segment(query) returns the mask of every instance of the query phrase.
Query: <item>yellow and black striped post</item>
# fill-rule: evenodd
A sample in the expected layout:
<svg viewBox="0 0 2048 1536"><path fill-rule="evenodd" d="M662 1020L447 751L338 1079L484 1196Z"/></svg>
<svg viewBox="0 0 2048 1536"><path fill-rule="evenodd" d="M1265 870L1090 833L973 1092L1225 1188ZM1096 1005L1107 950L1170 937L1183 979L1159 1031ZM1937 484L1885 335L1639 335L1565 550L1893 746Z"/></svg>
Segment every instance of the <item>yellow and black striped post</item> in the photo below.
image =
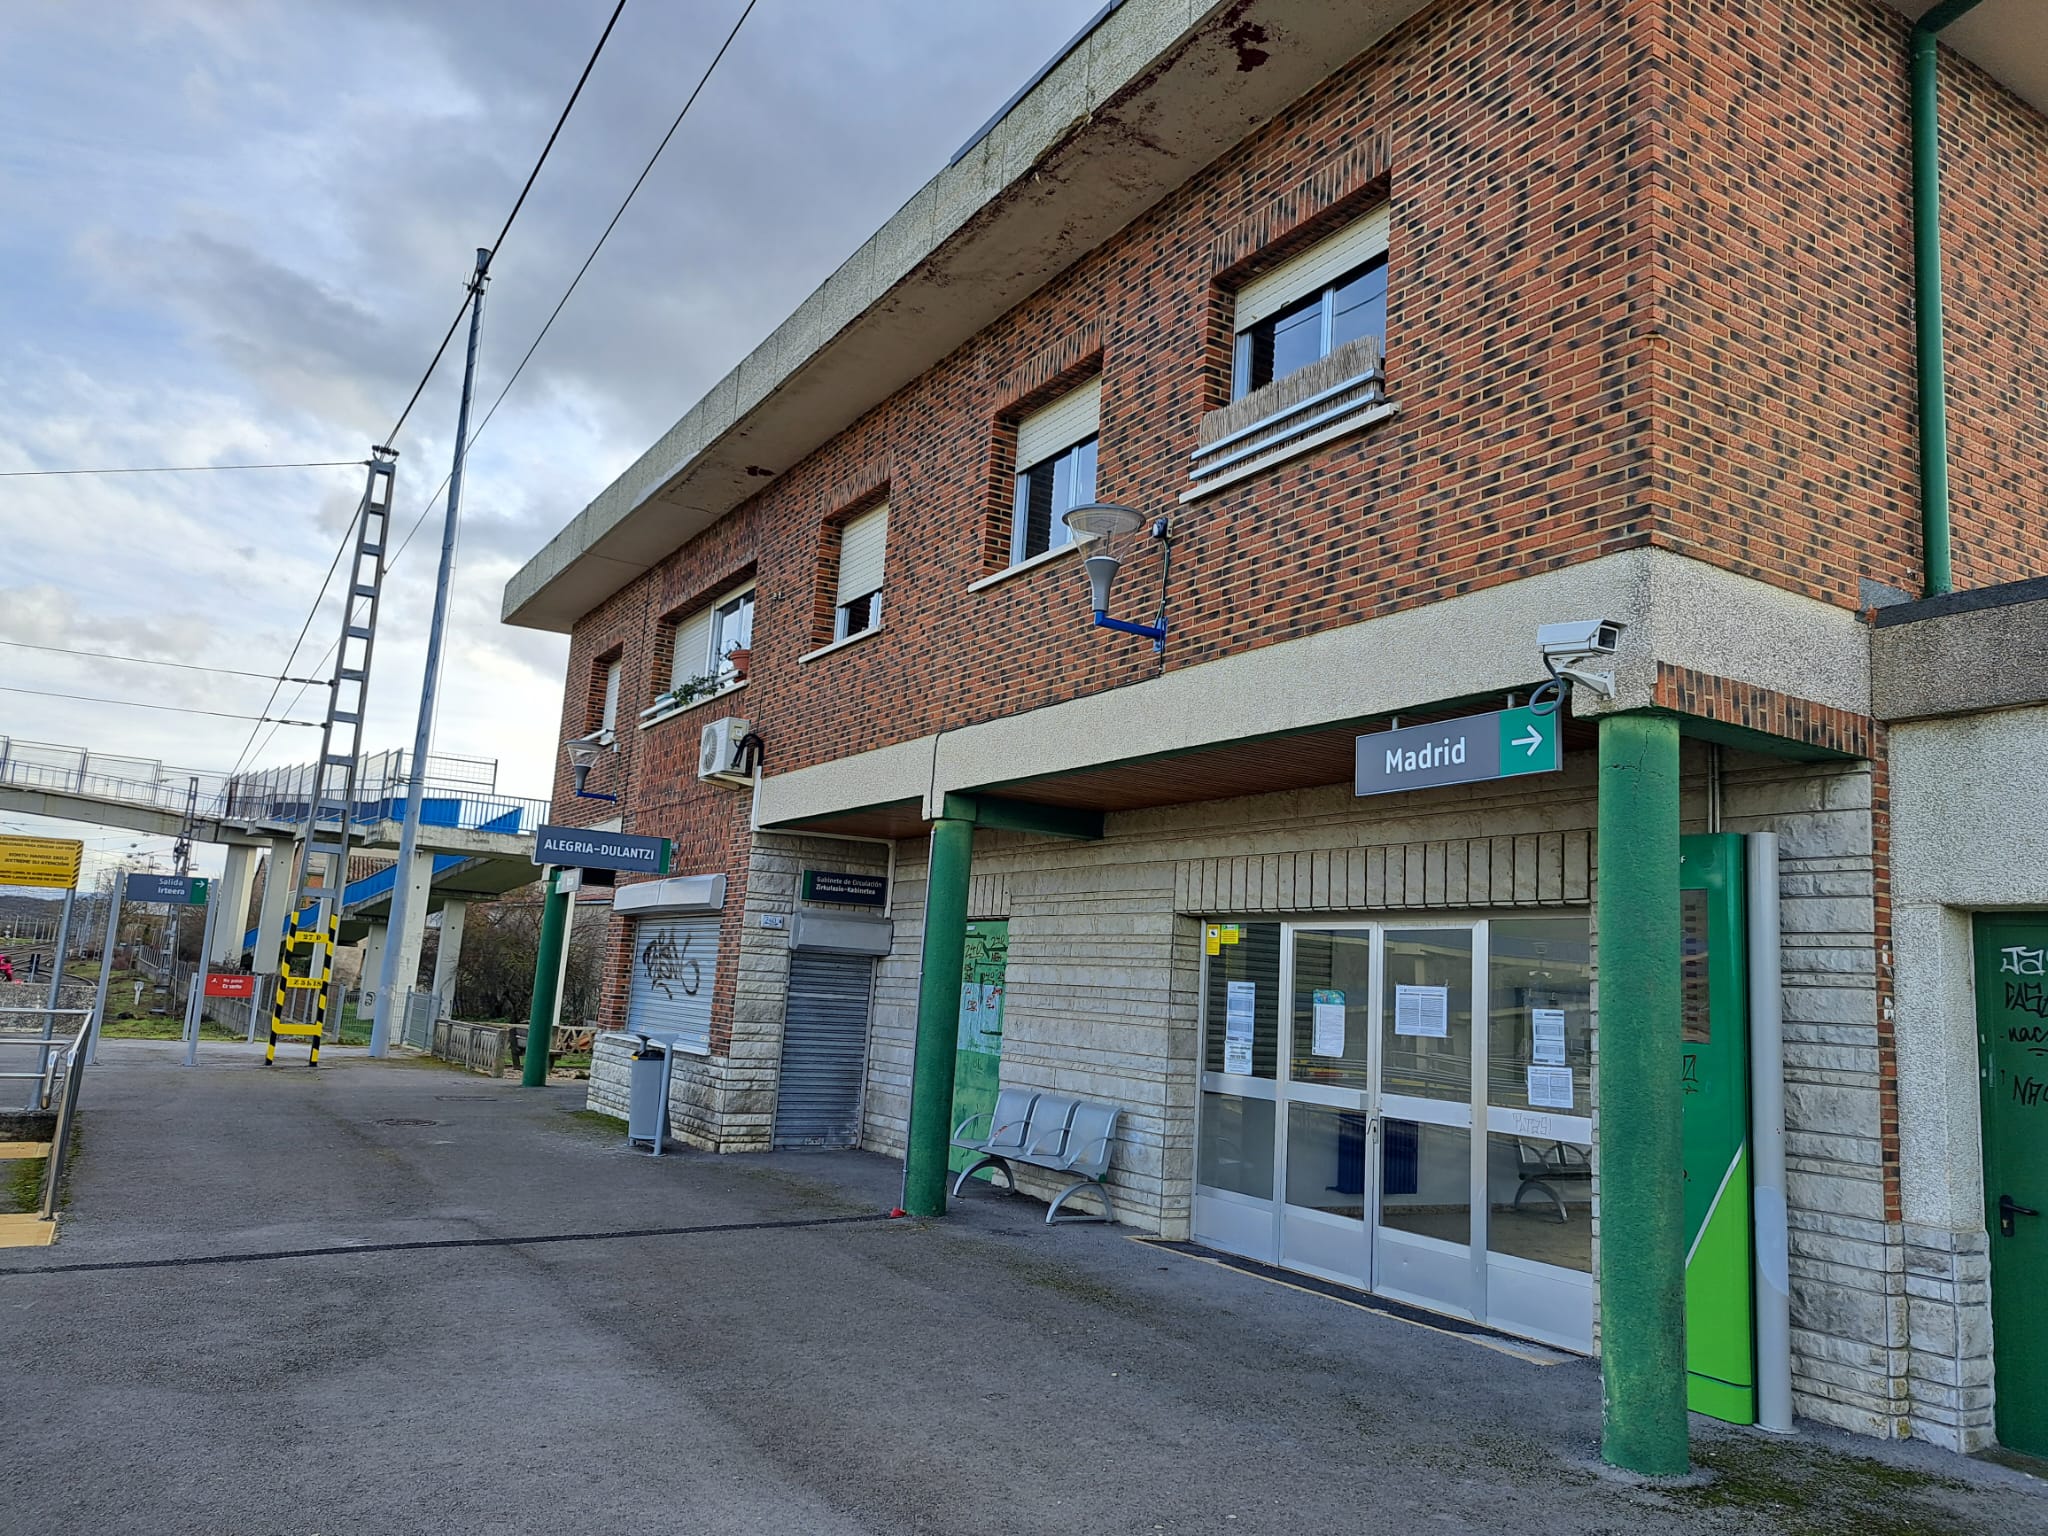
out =
<svg viewBox="0 0 2048 1536"><path fill-rule="evenodd" d="M309 1066L317 1068L331 991L330 985L339 920L338 913L309 929L301 929L295 915L282 944L265 1064L273 1065L279 1037L309 1037L310 1053ZM286 1018L287 997L291 992L318 989L313 1022L296 1022ZM300 950L304 951L305 971L294 971L293 964Z"/></svg>

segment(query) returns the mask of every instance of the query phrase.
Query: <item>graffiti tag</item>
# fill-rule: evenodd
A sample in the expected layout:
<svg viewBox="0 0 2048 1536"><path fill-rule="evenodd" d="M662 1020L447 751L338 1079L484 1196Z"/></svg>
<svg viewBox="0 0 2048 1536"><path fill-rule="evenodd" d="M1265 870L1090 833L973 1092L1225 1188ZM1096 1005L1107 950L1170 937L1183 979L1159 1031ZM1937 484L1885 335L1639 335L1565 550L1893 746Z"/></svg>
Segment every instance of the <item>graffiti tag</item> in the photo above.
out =
<svg viewBox="0 0 2048 1536"><path fill-rule="evenodd" d="M2019 946L2010 946L2001 950L2001 974L2013 974L2025 976L2048 976L2048 949Z"/></svg>
<svg viewBox="0 0 2048 1536"><path fill-rule="evenodd" d="M687 956L693 935L685 935L679 946L673 931L652 937L642 948L638 960L650 986L659 989L673 1002L675 995L672 985L680 985L685 995L696 996L701 985L701 969L697 961Z"/></svg>

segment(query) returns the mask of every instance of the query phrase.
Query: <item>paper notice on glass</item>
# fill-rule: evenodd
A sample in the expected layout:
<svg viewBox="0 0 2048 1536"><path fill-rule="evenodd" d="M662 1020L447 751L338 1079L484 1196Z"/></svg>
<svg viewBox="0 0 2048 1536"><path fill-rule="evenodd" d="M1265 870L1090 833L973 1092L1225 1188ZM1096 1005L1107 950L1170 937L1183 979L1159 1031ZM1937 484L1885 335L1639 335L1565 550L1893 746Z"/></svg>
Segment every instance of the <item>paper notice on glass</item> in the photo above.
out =
<svg viewBox="0 0 2048 1536"><path fill-rule="evenodd" d="M1256 983L1252 981L1229 981L1227 985L1227 1001L1224 1052L1224 1071L1231 1074L1249 1075L1253 1072L1252 1057L1256 995Z"/></svg>
<svg viewBox="0 0 2048 1536"><path fill-rule="evenodd" d="M1313 1053L1318 1056L1342 1057L1345 1053L1346 998L1341 990L1318 989L1313 992Z"/></svg>
<svg viewBox="0 0 2048 1536"><path fill-rule="evenodd" d="M1396 984L1395 1033L1399 1036L1448 1037L1448 988L1439 986L1413 986Z"/></svg>
<svg viewBox="0 0 2048 1536"><path fill-rule="evenodd" d="M1565 1010L1537 1008L1532 1010L1533 1038L1533 1060L1540 1064L1563 1064L1565 1060L1564 1032L1565 1028Z"/></svg>
<svg viewBox="0 0 2048 1536"><path fill-rule="evenodd" d="M1574 1107L1574 1085L1572 1072L1568 1067L1546 1066L1531 1066L1526 1069L1528 1102L1531 1107L1569 1110Z"/></svg>

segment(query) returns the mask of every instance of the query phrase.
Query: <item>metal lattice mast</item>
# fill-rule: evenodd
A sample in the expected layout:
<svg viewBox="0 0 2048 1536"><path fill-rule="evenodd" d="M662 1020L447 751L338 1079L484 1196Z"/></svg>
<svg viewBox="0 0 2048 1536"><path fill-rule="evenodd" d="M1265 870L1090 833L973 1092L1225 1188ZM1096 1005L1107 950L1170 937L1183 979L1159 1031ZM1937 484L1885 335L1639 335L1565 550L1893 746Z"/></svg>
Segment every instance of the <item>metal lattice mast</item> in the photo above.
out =
<svg viewBox="0 0 2048 1536"><path fill-rule="evenodd" d="M355 524L354 550L347 569L341 629L318 754L308 790L305 823L292 904L281 944L270 1053L273 1059L278 1033L310 1033L303 1025L284 1030L287 992L299 990L317 991L313 1029L324 1029L331 989L332 957L347 878L349 846L378 613L388 556L396 452L388 447L374 447ZM315 900L320 905L311 930L300 930L297 914ZM290 962L297 951L305 951L306 970L294 974ZM312 1060L317 1064L319 1033L312 1033Z"/></svg>

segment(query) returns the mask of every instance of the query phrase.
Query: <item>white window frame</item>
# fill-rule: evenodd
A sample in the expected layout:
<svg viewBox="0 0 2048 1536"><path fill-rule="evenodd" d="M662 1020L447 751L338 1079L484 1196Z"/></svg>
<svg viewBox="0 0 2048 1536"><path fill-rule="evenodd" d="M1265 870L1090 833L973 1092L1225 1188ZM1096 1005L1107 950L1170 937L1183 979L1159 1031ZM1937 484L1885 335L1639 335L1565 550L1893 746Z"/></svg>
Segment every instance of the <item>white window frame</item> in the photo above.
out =
<svg viewBox="0 0 2048 1536"><path fill-rule="evenodd" d="M886 586L889 503L884 501L849 518L840 530L839 567L835 575L833 644L879 629L883 618L883 596ZM856 606L865 605L863 623L851 628ZM849 566L849 553L855 557L855 565Z"/></svg>
<svg viewBox="0 0 2048 1536"><path fill-rule="evenodd" d="M1231 399L1239 399L1249 392L1250 336L1254 326L1319 291L1324 292L1321 357L1331 353L1331 294L1340 280L1360 268L1385 259L1389 252L1390 205L1385 203L1239 288L1236 298Z"/></svg>
<svg viewBox="0 0 2048 1536"><path fill-rule="evenodd" d="M1010 571L1049 558L1078 542L1061 515L1081 500L1053 508L1046 549L1026 551L1029 476L1049 463L1055 466L1093 444L1097 450L1088 499L1094 499L1094 475L1099 473L1100 403L1103 380L1099 373L1053 401L1020 419L1017 430L1010 542Z"/></svg>
<svg viewBox="0 0 2048 1536"><path fill-rule="evenodd" d="M599 727L599 739L602 744L611 745L615 740L618 706L622 686L623 656L613 658L606 664Z"/></svg>
<svg viewBox="0 0 2048 1536"><path fill-rule="evenodd" d="M740 600L756 598L757 583L749 580L721 593L718 597L695 608L674 622L668 683L657 698L640 714L643 727L746 686L727 659L713 656L719 611ZM707 675L717 675L722 685L714 692L681 705L671 698L674 689L682 683ZM693 635L699 636L700 657L685 666L682 652ZM749 643L755 615L750 614L748 622Z"/></svg>

